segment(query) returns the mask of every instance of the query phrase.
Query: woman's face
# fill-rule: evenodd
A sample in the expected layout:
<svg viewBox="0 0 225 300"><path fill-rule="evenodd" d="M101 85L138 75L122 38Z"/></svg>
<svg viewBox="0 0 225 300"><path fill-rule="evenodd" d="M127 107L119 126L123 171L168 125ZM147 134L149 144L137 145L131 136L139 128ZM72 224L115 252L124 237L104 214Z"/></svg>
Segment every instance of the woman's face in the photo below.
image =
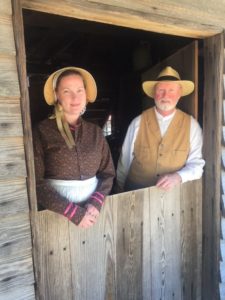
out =
<svg viewBox="0 0 225 300"><path fill-rule="evenodd" d="M58 100L62 107L65 114L69 115L80 116L81 111L83 110L86 105L86 91L84 85L83 79L80 75L72 74L71 75L67 75L61 78L56 91L56 95Z"/></svg>

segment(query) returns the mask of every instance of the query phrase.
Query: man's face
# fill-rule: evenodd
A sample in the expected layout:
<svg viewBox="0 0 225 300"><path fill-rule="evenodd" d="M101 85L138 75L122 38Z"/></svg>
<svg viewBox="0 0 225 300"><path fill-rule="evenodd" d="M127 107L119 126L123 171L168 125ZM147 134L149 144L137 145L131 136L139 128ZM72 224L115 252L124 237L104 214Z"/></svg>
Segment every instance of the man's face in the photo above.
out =
<svg viewBox="0 0 225 300"><path fill-rule="evenodd" d="M156 84L155 88L155 92L154 96L155 104L159 112L173 112L181 96L182 90L181 86L179 83L175 82L168 82L164 81L166 82L160 82Z"/></svg>

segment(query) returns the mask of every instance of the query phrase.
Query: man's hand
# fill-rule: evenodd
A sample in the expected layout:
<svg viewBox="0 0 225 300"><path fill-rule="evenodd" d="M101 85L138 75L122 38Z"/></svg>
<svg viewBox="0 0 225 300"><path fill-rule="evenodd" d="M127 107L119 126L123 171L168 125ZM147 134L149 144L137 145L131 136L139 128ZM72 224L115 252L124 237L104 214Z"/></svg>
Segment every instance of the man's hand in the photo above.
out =
<svg viewBox="0 0 225 300"><path fill-rule="evenodd" d="M156 186L165 190L168 191L170 190L177 185L182 182L182 180L181 176L177 173L172 173L170 174L162 175L159 179L156 184Z"/></svg>
<svg viewBox="0 0 225 300"><path fill-rule="evenodd" d="M99 215L99 211L93 205L89 204L86 207L86 213L79 224L78 223L78 227L87 228L91 227L92 226L96 223L97 219L97 218Z"/></svg>

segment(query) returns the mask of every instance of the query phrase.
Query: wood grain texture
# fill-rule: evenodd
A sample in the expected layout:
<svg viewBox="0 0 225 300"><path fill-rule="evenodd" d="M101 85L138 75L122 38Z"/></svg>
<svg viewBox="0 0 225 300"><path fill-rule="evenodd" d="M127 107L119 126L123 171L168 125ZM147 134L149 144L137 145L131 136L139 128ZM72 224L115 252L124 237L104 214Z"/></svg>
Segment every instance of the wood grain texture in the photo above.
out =
<svg viewBox="0 0 225 300"><path fill-rule="evenodd" d="M219 295L219 286L218 282L219 274L219 259L220 215L221 183L221 142L222 136L223 84L223 66L224 52L223 35L217 35L217 36L204 40L204 97L203 104L204 108L203 125L203 141L204 139L203 154L206 162L203 180L203 262L202 277L204 289L203 290L203 299L209 300L214 299L218 299Z"/></svg>
<svg viewBox="0 0 225 300"><path fill-rule="evenodd" d="M142 270L143 266L142 259L143 235L142 233L143 215L143 208L142 203L143 195L143 191L132 191L132 192L121 194L118 198L117 224L116 255L116 278L117 290L116 299L142 299Z"/></svg>
<svg viewBox="0 0 225 300"><path fill-rule="evenodd" d="M181 257L180 232L180 200L180 189L179 187L169 192L165 193L165 192L155 188L150 191L150 210L151 214L150 218L151 238L151 246L152 276L152 299L160 299L164 300L169 299L181 299L181 262L180 255Z"/></svg>
<svg viewBox="0 0 225 300"><path fill-rule="evenodd" d="M219 289L220 287L220 300L225 300L225 283L221 283Z"/></svg>
<svg viewBox="0 0 225 300"><path fill-rule="evenodd" d="M221 239L220 242L220 246L221 260L224 261L225 261L225 240L223 239Z"/></svg>
<svg viewBox="0 0 225 300"><path fill-rule="evenodd" d="M9 291L2 291L0 295L0 299L5 300L34 300L36 299L34 290L33 285L30 285L26 286L21 286L15 287L12 291L12 289Z"/></svg>
<svg viewBox="0 0 225 300"><path fill-rule="evenodd" d="M16 60L18 72L18 83L20 84L21 98L21 110L23 126L24 136L24 148L26 156L27 175L27 179L28 185L27 185L29 201L31 209L32 210L36 211L37 209L36 189L35 178L34 162L33 147L32 132L30 110L30 105L27 81L26 62L26 56L24 34L23 22L21 2L20 1L12 0L13 20L13 25L16 51L17 55Z"/></svg>
<svg viewBox="0 0 225 300"><path fill-rule="evenodd" d="M25 179L12 179L8 180L0 180L0 216L2 217L23 212L29 212L28 200L27 193L27 188Z"/></svg>
<svg viewBox="0 0 225 300"><path fill-rule="evenodd" d="M0 179L1 179L5 178L6 179L18 177L26 177L26 170L24 152L23 138L18 137L16 138L1 138L0 141Z"/></svg>
<svg viewBox="0 0 225 300"><path fill-rule="evenodd" d="M1 69L0 76L0 96L17 97L21 96L20 95L17 71L16 60L15 56L7 55L2 55L0 52L0 71ZM0 39L4 38L1 35Z"/></svg>
<svg viewBox="0 0 225 300"><path fill-rule="evenodd" d="M0 99L0 137L19 136L23 136L23 132L21 114L21 109L19 99L18 101L14 101L7 99Z"/></svg>
<svg viewBox="0 0 225 300"><path fill-rule="evenodd" d="M4 299L1 296L22 286L25 288L33 285L34 281L33 270L32 256L31 252L32 250L30 230L30 222L28 214L19 214L9 217L1 218L0 229L0 263L1 267L0 278L0 299Z"/></svg>
<svg viewBox="0 0 225 300"><path fill-rule="evenodd" d="M68 222L64 217L49 211L38 212L40 213L33 212L32 215L34 224L35 222L34 235L34 246L38 252L38 259L35 264L37 285L39 292L40 299L52 299L57 300L68 299L72 299L72 290L70 256L70 247L76 249L76 245L70 245Z"/></svg>
<svg viewBox="0 0 225 300"><path fill-rule="evenodd" d="M158 299L173 300L201 299L201 249L202 243L201 230L201 181L194 181L176 188L170 192L166 193L154 187L115 195L108 197L96 225L87 230L81 229L68 221L63 217L48 211L37 212L33 213L34 239L34 244L38 258L35 265L37 273L38 293L41 299L62 299L62 294L69 300L135 299L152 300ZM188 287L192 291L187 291Z"/></svg>
<svg viewBox="0 0 225 300"><path fill-rule="evenodd" d="M0 0L0 12L2 13L0 13L3 17L5 15L7 16L11 16L12 13L11 2L7 0Z"/></svg>
<svg viewBox="0 0 225 300"><path fill-rule="evenodd" d="M198 180L193 187L189 181L183 188L181 195L181 234L182 242L181 240L182 277L182 298L187 300L192 299L201 300L201 275L202 265L201 260L202 252L202 220L198 216L202 216L202 191L201 180ZM194 228L199 228L195 232Z"/></svg>
<svg viewBox="0 0 225 300"><path fill-rule="evenodd" d="M0 53L10 55L8 54L15 55L15 45L13 32L12 19L10 15L8 18L4 17L0 14Z"/></svg>
<svg viewBox="0 0 225 300"><path fill-rule="evenodd" d="M74 245L71 249L71 261L73 292L73 299L114 299L116 290L115 273L116 264L115 260L116 242L114 235L117 220L112 218L117 216L111 213L117 210L117 201L110 201L108 198L107 203L97 223L97 224L88 230L80 229L73 224L69 224L70 232L70 244Z"/></svg>
<svg viewBox="0 0 225 300"><path fill-rule="evenodd" d="M197 10L190 6L189 7L180 5L178 1L172 4L168 7L166 1L154 2L154 4L144 1L133 1L129 0L125 1L93 1L80 1L76 0L64 1L59 1L56 6L54 0L43 1L45 0L22 0L22 6L25 8L60 15L99 22L133 28L155 32L164 33L174 35L192 37L196 38L214 35L222 31L223 25L225 26L223 21L218 23L216 19L211 15L206 16L205 13L202 17L202 23L199 12L204 12L204 6L202 6Z"/></svg>

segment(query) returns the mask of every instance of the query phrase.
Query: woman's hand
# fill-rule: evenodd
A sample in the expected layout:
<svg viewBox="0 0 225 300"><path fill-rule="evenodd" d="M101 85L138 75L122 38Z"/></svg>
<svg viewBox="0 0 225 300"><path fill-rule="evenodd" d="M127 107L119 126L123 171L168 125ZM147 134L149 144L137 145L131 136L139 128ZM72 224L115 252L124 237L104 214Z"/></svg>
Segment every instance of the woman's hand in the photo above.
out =
<svg viewBox="0 0 225 300"><path fill-rule="evenodd" d="M97 219L97 218L99 215L99 211L93 205L89 204L86 207L86 212L80 223L79 222L78 227L87 228L91 227L92 226L96 223Z"/></svg>

